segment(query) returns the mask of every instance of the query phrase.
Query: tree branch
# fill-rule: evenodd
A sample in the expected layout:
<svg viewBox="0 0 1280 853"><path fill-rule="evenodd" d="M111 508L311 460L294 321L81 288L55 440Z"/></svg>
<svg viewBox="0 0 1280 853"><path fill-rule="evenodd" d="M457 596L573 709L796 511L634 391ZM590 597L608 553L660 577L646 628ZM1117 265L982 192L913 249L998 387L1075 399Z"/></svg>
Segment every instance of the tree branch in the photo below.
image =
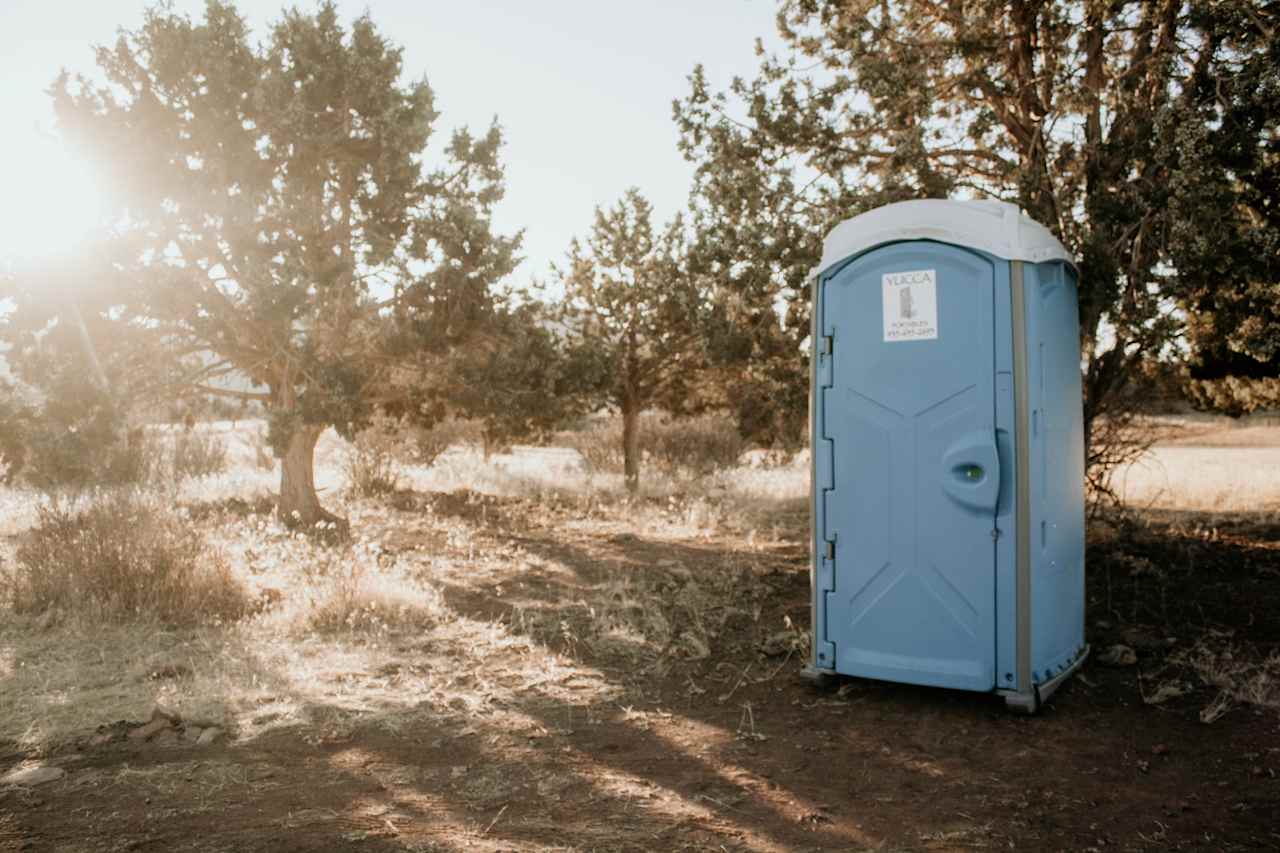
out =
<svg viewBox="0 0 1280 853"><path fill-rule="evenodd" d="M245 391L221 388L200 384L192 386L192 390L211 395L228 397L247 400L255 400L269 403L273 398L269 393Z"/></svg>

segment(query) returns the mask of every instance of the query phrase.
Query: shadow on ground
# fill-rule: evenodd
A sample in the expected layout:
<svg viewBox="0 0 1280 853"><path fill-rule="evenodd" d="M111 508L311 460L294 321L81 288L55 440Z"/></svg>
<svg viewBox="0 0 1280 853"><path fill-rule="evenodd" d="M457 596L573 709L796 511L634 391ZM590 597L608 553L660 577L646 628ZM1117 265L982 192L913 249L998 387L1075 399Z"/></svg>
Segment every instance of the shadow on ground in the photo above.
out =
<svg viewBox="0 0 1280 853"><path fill-rule="evenodd" d="M1195 691L1160 706L1144 703L1142 678L1164 664L1184 640L1143 650L1138 666L1116 670L1090 664L1036 719L1012 717L990 696L851 680L823 693L798 678L803 648L765 656L761 644L791 620L801 634L808 619L807 533L795 524L781 540L749 547L736 535L701 542L624 533L616 511L597 529L575 523L580 506L537 512L523 500L406 493L392 499L397 511L461 521L473 528L472 548L500 547L510 562L433 578L462 633L402 638L405 668L430 674L432 690L387 714L364 714L338 732L316 725L281 728L251 740L199 750L125 742L61 758L69 776L42 789L0 791L0 850L97 849L85 840L104 839L141 850L652 850L1263 849L1280 845L1280 714L1239 706L1209 727L1198 721ZM1207 528L1195 519L1149 517L1097 536L1090 551L1089 638L1097 645L1137 630L1156 637L1230 625L1234 639L1264 653L1278 640L1280 578L1268 527ZM342 704L318 702L307 711L312 720L345 718Z"/></svg>

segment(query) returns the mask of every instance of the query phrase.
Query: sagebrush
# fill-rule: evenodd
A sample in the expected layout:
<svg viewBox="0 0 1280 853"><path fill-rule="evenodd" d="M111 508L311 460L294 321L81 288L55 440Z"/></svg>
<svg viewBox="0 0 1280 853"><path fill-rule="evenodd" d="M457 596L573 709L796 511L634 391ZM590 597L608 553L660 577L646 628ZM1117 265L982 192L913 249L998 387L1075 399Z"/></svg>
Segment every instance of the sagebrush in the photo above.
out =
<svg viewBox="0 0 1280 853"><path fill-rule="evenodd" d="M710 413L699 417L675 419L652 415L643 417L640 422L640 445L643 464L670 476L700 478L736 467L750 444L742 438L732 418ZM579 453L588 472L618 474L624 470L621 417L591 420L582 430L563 434L563 441Z"/></svg>
<svg viewBox="0 0 1280 853"><path fill-rule="evenodd" d="M173 439L170 457L173 477L177 481L189 478L201 478L223 473L227 468L227 443L214 434L196 430L188 430L176 434Z"/></svg>
<svg viewBox="0 0 1280 853"><path fill-rule="evenodd" d="M383 426L376 426L365 430L355 436L347 449L342 461L349 491L356 496L373 497L394 493L399 486L400 466L394 446L402 441L398 434Z"/></svg>
<svg viewBox="0 0 1280 853"><path fill-rule="evenodd" d="M482 424L476 421L457 418L447 418L428 428L420 428L413 431L413 461L420 465L431 466L450 448L461 446L485 446Z"/></svg>
<svg viewBox="0 0 1280 853"><path fill-rule="evenodd" d="M138 490L114 490L77 503L51 502L38 509L38 522L18 548L14 564L0 579L8 602L15 612L26 614L59 614L106 622L154 621L177 625L240 618L248 608L248 596L227 565L180 514L154 496Z"/></svg>
<svg viewBox="0 0 1280 853"><path fill-rule="evenodd" d="M732 419L719 415L704 415L699 417L675 420L655 418L644 424L641 443L651 462L663 472L673 475L685 474L701 477L736 467L743 453L749 449L749 444L742 437Z"/></svg>

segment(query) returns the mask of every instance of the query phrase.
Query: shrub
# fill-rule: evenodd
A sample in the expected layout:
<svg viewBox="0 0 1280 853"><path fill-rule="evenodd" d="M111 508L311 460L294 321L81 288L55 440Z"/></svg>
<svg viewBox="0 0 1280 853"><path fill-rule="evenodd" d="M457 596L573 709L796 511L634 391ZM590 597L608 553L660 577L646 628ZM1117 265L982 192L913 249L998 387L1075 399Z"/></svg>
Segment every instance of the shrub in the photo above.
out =
<svg viewBox="0 0 1280 853"><path fill-rule="evenodd" d="M30 423L31 414L28 407L12 386L0 379L0 483L10 484L19 473L26 456L26 448L29 441Z"/></svg>
<svg viewBox="0 0 1280 853"><path fill-rule="evenodd" d="M722 415L704 415L696 418L668 419L651 416L642 417L640 425L640 449L644 465L650 466L670 476L704 477L736 466L749 445L739 433L733 420ZM612 417L591 422L583 431L565 434L565 442L582 456L585 468L592 473L622 473L624 466L621 417Z"/></svg>
<svg viewBox="0 0 1280 853"><path fill-rule="evenodd" d="M195 431L179 432L170 437L160 435L143 427L133 427L120 438L118 425L87 430L63 429L35 435L30 442L29 462L23 475L33 486L48 491L67 490L81 492L103 487L175 485L186 479L206 477L226 471L228 463L226 442L214 435Z"/></svg>
<svg viewBox="0 0 1280 853"><path fill-rule="evenodd" d="M622 442L622 423L620 417L611 417L607 419L596 419L591 421L580 431L567 433L564 438L566 444L581 455L584 467L588 473L595 474L608 473L621 473L624 468L624 458Z"/></svg>
<svg viewBox="0 0 1280 853"><path fill-rule="evenodd" d="M447 610L439 591L423 585L401 573L377 568L367 554L353 553L336 574L321 581L317 586L320 592L307 615L306 627L322 634L362 633L367 634L386 633L404 630L426 630L443 619Z"/></svg>
<svg viewBox="0 0 1280 853"><path fill-rule="evenodd" d="M39 508L38 522L18 549L15 564L3 581L11 606L19 613L61 612L78 614L96 621L125 621L155 619L168 624L188 624L213 619L235 620L245 613L248 599L224 562L206 549L204 541L176 512L137 490L118 490L100 494L81 508L58 502Z"/></svg>
<svg viewBox="0 0 1280 853"><path fill-rule="evenodd" d="M32 439L23 476L32 486L45 491L67 490L84 491L99 487L112 487L144 484L156 473L157 462L161 459L156 443L140 430L133 430L123 438L106 431L90 430L82 432L74 429L56 430L38 431Z"/></svg>
<svg viewBox="0 0 1280 853"><path fill-rule="evenodd" d="M423 465L430 466L442 455L452 447L463 445L481 445L484 441L481 426L475 421L456 418L447 418L428 428L421 428L415 431L413 440L415 461Z"/></svg>
<svg viewBox="0 0 1280 853"><path fill-rule="evenodd" d="M741 436L733 419L721 415L710 414L694 418L675 420L650 419L642 424L641 445L651 463L661 470L673 476L683 473L696 477L702 477L736 467L749 446Z"/></svg>
<svg viewBox="0 0 1280 853"><path fill-rule="evenodd" d="M190 478L200 478L222 473L227 469L227 444L214 434L193 430L179 432L174 438L171 457L172 471L175 481Z"/></svg>
<svg viewBox="0 0 1280 853"><path fill-rule="evenodd" d="M346 475L349 491L353 494L368 497L373 497L393 493L399 486L399 463L397 459L397 447L403 440L394 422L388 423L377 423L355 435L345 453L342 464Z"/></svg>
<svg viewBox="0 0 1280 853"><path fill-rule="evenodd" d="M399 486L398 464L393 456L359 435L351 444L343 460L343 465L347 479L349 491L353 494L366 497L372 497L389 494L396 491Z"/></svg>
<svg viewBox="0 0 1280 853"><path fill-rule="evenodd" d="M18 418L9 418L19 430L9 441L21 439L24 446L18 458L23 463L22 476L32 486L47 491L83 491L98 487L144 483L154 473L155 463L161 457L140 428L130 429L125 399L98 388L81 375L62 377L44 392L43 399L28 405Z"/></svg>

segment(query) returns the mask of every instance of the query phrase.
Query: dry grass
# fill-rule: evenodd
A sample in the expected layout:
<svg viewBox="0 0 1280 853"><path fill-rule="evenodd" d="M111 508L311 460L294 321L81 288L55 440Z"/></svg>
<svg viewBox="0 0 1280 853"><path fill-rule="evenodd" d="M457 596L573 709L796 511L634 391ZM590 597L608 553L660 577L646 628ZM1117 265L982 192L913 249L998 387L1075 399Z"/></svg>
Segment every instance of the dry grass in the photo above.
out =
<svg viewBox="0 0 1280 853"><path fill-rule="evenodd" d="M640 420L641 480L658 473L669 479L696 480L737 467L740 458L750 447L740 436L735 423L725 415L708 414L698 417L671 419L656 415L645 415ZM621 474L625 465L622 445L623 427L620 417L594 419L581 431L561 434L561 439L580 455L584 469L595 474Z"/></svg>
<svg viewBox="0 0 1280 853"><path fill-rule="evenodd" d="M256 614L235 623L173 630L151 622L93 628L74 620L48 627L26 617L0 626L0 675L6 688L0 696L0 739L34 751L56 748L119 719L144 720L157 703L189 720L223 726L242 739L280 728L296 728L317 739L340 737L365 724L399 730L421 716L497 714L491 682L515 689L576 679L570 701L578 703L610 694L604 680L583 667L570 668L562 657L509 625L477 619L447 606L439 582L478 572L500 572L508 555L462 556L468 534L459 520L389 518L385 507L369 501L344 506L366 537L345 549L327 548L283 528L269 516L222 516L204 521L206 534L263 605ZM447 546L392 560L384 541L388 533L403 531Z"/></svg>
<svg viewBox="0 0 1280 853"><path fill-rule="evenodd" d="M1246 514L1255 522L1266 523L1280 513L1280 424L1273 418L1258 417L1239 420L1206 416L1186 416L1151 420L1150 427L1159 439L1149 455L1117 472L1113 483L1129 508L1195 513L1200 519ZM1199 683L1217 692L1200 711L1200 720L1211 724L1238 705L1275 709L1280 708L1280 656L1241 646L1230 632L1209 628L1190 638L1147 677L1144 699L1151 704L1161 704L1191 692ZM1151 587L1151 595L1163 595L1164 569L1140 558L1127 568L1135 584L1141 576Z"/></svg>
<svg viewBox="0 0 1280 853"><path fill-rule="evenodd" d="M254 422L202 426L227 446L228 471L180 485L174 499L192 507L193 523L251 601L250 615L233 623L168 628L154 621L97 627L70 618L56 625L29 615L0 619L0 740L36 750L53 748L119 719L145 719L157 703L196 721L217 722L241 739L279 728L299 728L308 737L333 737L365 725L398 730L423 717L486 718L515 733L535 725L501 699L520 692L556 697L566 706L587 708L620 698L620 688L583 662L588 651L636 669L662 669L669 661L713 656L726 633L771 634L784 626L760 624L760 605L771 592L743 555L773 546L805 525L809 461L803 456L783 467L740 466L694 482L652 474L638 499L627 496L620 475L589 474L571 449L516 447L485 462L479 450L456 446L428 465L401 465L401 484L420 493L453 493L454 510L436 510L430 501L360 498L347 493L341 462L347 444L328 431L317 448L317 479L325 505L351 519L357 539L341 549L326 547L282 528L264 508L253 514L253 499L275 489L277 472L260 467ZM1158 489L1129 471L1129 495L1185 506L1277 506L1280 490L1267 447L1218 450L1165 443L1156 453L1164 466ZM1235 673L1219 652L1188 662L1210 682L1229 671L1228 702L1274 703L1277 663ZM6 526L0 532L0 576L11 571L21 532L38 522L37 498L28 492L0 491ZM542 520L559 549L537 552L492 534L487 495L505 498L494 512L527 513L521 523ZM685 550L689 560L721 559L721 571L693 573L682 559L638 559L628 536ZM504 617L481 617L465 605L466 595L480 590L505 605ZM696 549L713 537L733 537L739 557L703 556ZM240 498L238 509L218 502Z"/></svg>
<svg viewBox="0 0 1280 853"><path fill-rule="evenodd" d="M561 648L575 658L584 652L625 662L635 670L661 670L672 660L700 660L708 658L731 622L759 624L763 598L768 591L748 565L725 559L715 572L693 572L676 560L666 559L648 567L612 566L602 560L601 579L583 588L581 598L568 608L541 602L517 605L511 623L544 645ZM554 565L534 560L545 572L555 571Z"/></svg>
<svg viewBox="0 0 1280 853"><path fill-rule="evenodd" d="M186 430L177 433L172 437L170 451L170 465L174 479L179 481L191 478L199 479L221 473L227 469L227 446L224 439L215 433L207 430Z"/></svg>
<svg viewBox="0 0 1280 853"><path fill-rule="evenodd" d="M101 494L78 502L52 501L37 508L37 523L18 547L12 568L0 576L0 603L7 603L16 613L39 615L47 622L65 616L97 623L154 619L170 624L207 620L235 620L245 612L247 602L242 589L216 550L208 549L200 534L191 529L184 516L153 496L130 488Z"/></svg>
<svg viewBox="0 0 1280 853"><path fill-rule="evenodd" d="M252 615L235 622L174 628L143 619L129 625L96 626L87 619L65 618L57 622L22 616L0 620L0 739L34 751L54 749L119 719L144 720L156 703L190 720L223 725L243 739L280 727L305 729L312 738L339 737L361 724L400 728L421 715L494 714L494 692L483 686L500 680L506 690L536 684L544 692L571 678L575 687L562 698L573 705L609 697L614 689L587 667L575 666L517 626L475 618L446 605L441 584L469 584L477 575L509 573L515 553L477 548L475 525L463 519L392 511L385 503L330 495L329 505L351 518L360 538L345 548L328 548L282 527L268 512L244 515L215 508L224 488L238 477L251 483L260 473L242 464L225 475L185 485L185 494L208 498L196 516L210 553L217 553L254 604ZM321 479L335 477L342 446L322 443L319 455ZM17 541L8 539L4 546L11 554ZM7 559L0 576L13 568Z"/></svg>
<svg viewBox="0 0 1280 853"><path fill-rule="evenodd" d="M1210 725L1237 706L1280 710L1280 652L1264 657L1239 646L1229 632L1208 630L1189 647L1176 651L1155 671L1145 676L1144 700L1147 704L1159 705L1191 693L1198 683L1213 689L1217 693L1199 711L1200 721Z"/></svg>
<svg viewBox="0 0 1280 853"><path fill-rule="evenodd" d="M1131 507L1219 512L1262 511L1280 510L1280 426L1247 422L1241 426L1227 420L1211 421L1204 419L1168 419L1159 424L1162 432L1161 440L1147 457L1118 471L1114 478L1114 484L1125 503Z"/></svg>
<svg viewBox="0 0 1280 853"><path fill-rule="evenodd" d="M1152 419L1152 424L1158 439L1156 443L1165 446L1190 446L1228 448L1253 448L1280 447L1280 417L1272 415L1256 415L1237 419L1205 414L1180 415Z"/></svg>
<svg viewBox="0 0 1280 853"><path fill-rule="evenodd" d="M1206 723L1214 721L1234 703L1280 710L1280 654L1274 654L1262 660L1257 660L1246 654L1241 654L1230 646L1202 640L1191 649L1177 656L1174 662L1188 667L1206 684L1218 689L1219 693L1215 700L1201 712L1201 720Z"/></svg>

